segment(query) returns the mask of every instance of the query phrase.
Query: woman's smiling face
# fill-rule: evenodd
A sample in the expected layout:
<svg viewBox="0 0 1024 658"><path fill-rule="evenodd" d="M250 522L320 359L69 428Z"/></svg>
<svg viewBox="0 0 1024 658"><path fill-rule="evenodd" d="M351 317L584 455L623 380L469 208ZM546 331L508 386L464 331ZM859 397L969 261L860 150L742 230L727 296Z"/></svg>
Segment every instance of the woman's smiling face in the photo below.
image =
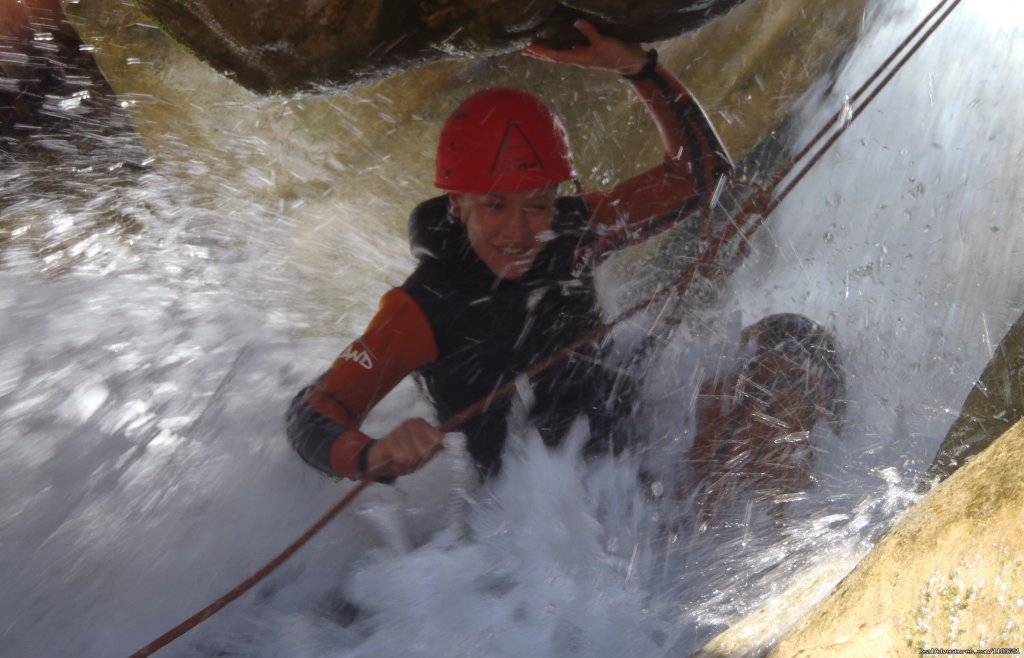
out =
<svg viewBox="0 0 1024 658"><path fill-rule="evenodd" d="M556 185L541 188L497 193L453 193L449 195L452 214L465 225L470 243L476 254L498 278L511 280L521 278L530 268L551 237L557 191Z"/></svg>

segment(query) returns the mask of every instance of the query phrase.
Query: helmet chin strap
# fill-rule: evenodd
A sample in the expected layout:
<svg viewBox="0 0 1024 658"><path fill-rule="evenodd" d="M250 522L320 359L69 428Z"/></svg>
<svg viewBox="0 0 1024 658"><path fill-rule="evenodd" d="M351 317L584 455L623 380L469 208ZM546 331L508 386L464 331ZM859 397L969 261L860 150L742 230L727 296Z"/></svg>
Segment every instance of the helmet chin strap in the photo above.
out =
<svg viewBox="0 0 1024 658"><path fill-rule="evenodd" d="M450 192L446 194L447 200L448 217L453 221L460 221L461 217L461 205L455 201L454 194Z"/></svg>

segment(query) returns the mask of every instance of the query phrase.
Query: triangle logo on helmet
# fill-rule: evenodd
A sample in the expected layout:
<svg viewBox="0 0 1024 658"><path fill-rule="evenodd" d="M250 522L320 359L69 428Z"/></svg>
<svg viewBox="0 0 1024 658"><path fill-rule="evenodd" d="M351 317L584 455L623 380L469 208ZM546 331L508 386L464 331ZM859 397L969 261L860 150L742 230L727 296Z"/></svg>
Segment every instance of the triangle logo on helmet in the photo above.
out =
<svg viewBox="0 0 1024 658"><path fill-rule="evenodd" d="M519 124L515 119L510 119L507 125L498 149L488 174L518 172L532 170L544 170L544 164L539 154Z"/></svg>

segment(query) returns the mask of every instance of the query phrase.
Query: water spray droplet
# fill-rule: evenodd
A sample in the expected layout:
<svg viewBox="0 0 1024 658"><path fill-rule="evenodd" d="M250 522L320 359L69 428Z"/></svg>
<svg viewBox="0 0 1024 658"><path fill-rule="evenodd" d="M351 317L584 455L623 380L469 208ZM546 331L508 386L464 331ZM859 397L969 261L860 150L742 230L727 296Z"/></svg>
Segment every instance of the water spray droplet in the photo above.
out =
<svg viewBox="0 0 1024 658"><path fill-rule="evenodd" d="M839 122L839 127L844 127L852 122L854 115L850 102L850 98L848 95L844 96L842 112L840 113Z"/></svg>

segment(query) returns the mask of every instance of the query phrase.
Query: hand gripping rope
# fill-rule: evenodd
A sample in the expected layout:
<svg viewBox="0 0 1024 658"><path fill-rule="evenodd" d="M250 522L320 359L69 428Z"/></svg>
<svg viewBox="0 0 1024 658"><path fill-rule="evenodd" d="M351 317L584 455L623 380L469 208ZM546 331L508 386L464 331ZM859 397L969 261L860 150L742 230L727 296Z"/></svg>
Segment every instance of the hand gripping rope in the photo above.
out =
<svg viewBox="0 0 1024 658"><path fill-rule="evenodd" d="M934 8L832 117L826 124L772 181L746 200L737 214L711 241L697 259L682 270L677 278L648 298L625 311L609 323L604 324L538 363L525 374L531 380L549 368L567 359L578 349L603 338L621 323L674 294L684 294L695 276L714 265L721 251L736 239L747 242L824 154L961 2L961 0L941 0ZM169 644L225 607L266 577L295 553L323 528L351 504L377 477L372 471L347 492L345 496L304 533L272 560L234 588L209 605L134 653L130 658L141 658L150 655ZM512 381L446 420L438 428L448 434L513 391L516 384Z"/></svg>

